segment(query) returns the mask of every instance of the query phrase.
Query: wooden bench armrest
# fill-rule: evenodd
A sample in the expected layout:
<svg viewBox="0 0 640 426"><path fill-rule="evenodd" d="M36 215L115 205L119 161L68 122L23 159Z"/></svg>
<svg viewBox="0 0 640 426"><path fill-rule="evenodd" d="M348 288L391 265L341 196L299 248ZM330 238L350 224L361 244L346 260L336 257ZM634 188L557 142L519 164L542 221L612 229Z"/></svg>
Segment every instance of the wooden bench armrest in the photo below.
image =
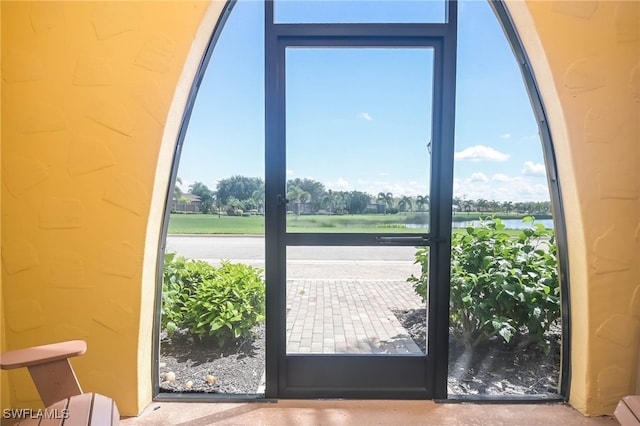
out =
<svg viewBox="0 0 640 426"><path fill-rule="evenodd" d="M48 363L84 354L87 349L86 341L78 340L64 342L51 344L16 350L8 351L0 354L0 369L8 370L17 368L34 366Z"/></svg>
<svg viewBox="0 0 640 426"><path fill-rule="evenodd" d="M99 394L89 393L73 396L46 407L52 417L66 413L65 419L44 417L42 418L27 418L14 426L41 426L45 425L50 426L58 425L83 426L118 426L120 423L120 418L119 411L115 402L109 398Z"/></svg>
<svg viewBox="0 0 640 426"><path fill-rule="evenodd" d="M618 404L614 412L614 416L622 426L640 426L640 395L631 395L629 396L625 396Z"/></svg>

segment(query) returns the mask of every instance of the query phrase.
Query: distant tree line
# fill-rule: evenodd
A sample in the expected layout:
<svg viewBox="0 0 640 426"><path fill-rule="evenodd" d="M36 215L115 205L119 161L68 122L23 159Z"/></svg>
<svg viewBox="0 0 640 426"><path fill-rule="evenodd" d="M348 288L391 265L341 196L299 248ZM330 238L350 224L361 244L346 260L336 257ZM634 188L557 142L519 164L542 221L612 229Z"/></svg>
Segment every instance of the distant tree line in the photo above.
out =
<svg viewBox="0 0 640 426"><path fill-rule="evenodd" d="M515 202L509 201L500 202L493 200L487 200L482 198L474 200L461 197L454 197L453 202L454 211L459 212L500 213L508 214L515 213L517 214L546 215L551 215L551 206L550 201Z"/></svg>
<svg viewBox="0 0 640 426"><path fill-rule="evenodd" d="M294 214L363 214L367 213L394 214L412 212L429 212L430 200L429 195L405 196L395 196L390 192L381 192L375 195L360 191L336 191L325 188L324 184L315 180L295 178L287 181L287 190L288 210ZM231 215L245 214L249 212L260 214L264 213L264 203L265 191L263 178L237 175L218 181L214 191L199 181L189 186L189 193L200 198L199 207L201 213L225 213ZM454 212L467 212L517 214L551 214L550 201L536 202L500 202L483 199L472 200L456 196L453 200ZM174 197L177 202L184 196L177 184L174 190Z"/></svg>

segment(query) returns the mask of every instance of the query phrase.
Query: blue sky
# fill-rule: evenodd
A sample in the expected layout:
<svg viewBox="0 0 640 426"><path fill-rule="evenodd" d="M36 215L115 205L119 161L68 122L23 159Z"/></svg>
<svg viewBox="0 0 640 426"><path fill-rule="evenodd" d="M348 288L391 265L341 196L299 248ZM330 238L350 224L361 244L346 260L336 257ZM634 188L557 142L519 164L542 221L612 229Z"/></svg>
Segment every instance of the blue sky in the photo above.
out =
<svg viewBox="0 0 640 426"><path fill-rule="evenodd" d="M289 177L314 178L334 190L363 190L375 195L383 190L397 196L428 194L429 156L426 146L431 132L432 53L430 49L296 49L287 50L287 173ZM489 5L483 1L461 1L459 17L454 196L502 201L541 201L549 198L538 131L521 75L507 41ZM254 0L240 0L232 13L218 42L198 95L185 140L178 174L184 187L199 180L214 190L218 180L236 174L264 177L264 57L262 3ZM368 10L371 17L385 16L396 22L403 22L414 16L442 16L442 8L430 2L406 2L404 7L389 8L390 2L376 1ZM328 3L341 8L339 16L358 16L357 1ZM298 10L282 8L278 19L308 21ZM330 16L308 7L301 10L314 16Z"/></svg>

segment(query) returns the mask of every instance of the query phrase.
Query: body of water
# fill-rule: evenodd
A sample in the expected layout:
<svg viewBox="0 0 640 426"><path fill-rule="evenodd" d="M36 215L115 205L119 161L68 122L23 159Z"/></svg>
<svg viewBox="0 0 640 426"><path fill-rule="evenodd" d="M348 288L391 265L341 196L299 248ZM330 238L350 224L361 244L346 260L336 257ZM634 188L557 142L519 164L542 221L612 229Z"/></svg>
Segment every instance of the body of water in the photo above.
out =
<svg viewBox="0 0 640 426"><path fill-rule="evenodd" d="M531 227L531 222L524 223L521 219L502 219L502 223L506 226L507 229L521 229ZM470 220L468 221L456 221L452 222L452 228L465 228L471 225L479 225L479 220ZM543 224L546 228L550 229L554 229L553 219L540 219L533 222L536 224ZM405 227L415 229L420 228L426 228L428 225L420 224L406 224Z"/></svg>
<svg viewBox="0 0 640 426"><path fill-rule="evenodd" d="M524 223L521 219L502 219L502 223L506 226L507 229L521 229L531 227L531 222ZM478 220L472 220L468 221L456 221L452 222L452 228L465 228L468 226L475 224L476 226L480 224ZM550 229L554 229L553 219L538 219L540 220L535 220L534 224L543 224L546 228Z"/></svg>

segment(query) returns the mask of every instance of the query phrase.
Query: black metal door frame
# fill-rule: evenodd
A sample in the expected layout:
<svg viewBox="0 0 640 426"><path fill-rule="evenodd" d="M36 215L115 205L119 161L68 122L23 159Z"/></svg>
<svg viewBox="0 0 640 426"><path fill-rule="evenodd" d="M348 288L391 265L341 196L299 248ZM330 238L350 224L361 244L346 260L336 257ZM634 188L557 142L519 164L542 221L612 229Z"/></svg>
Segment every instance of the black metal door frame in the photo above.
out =
<svg viewBox="0 0 640 426"><path fill-rule="evenodd" d="M447 0L446 22L433 24L274 24L273 0L265 1L265 163L266 311L266 398L311 398L315 397L447 399L450 254L453 174L457 17L457 0ZM285 52L287 47L425 47L434 49L434 73L432 117L431 202L430 233L408 239L404 234L303 234L286 232ZM286 355L286 247L297 245L343 245L356 246L381 245L430 245L430 272L427 355L380 356L354 355ZM376 374L362 374L368 370Z"/></svg>

